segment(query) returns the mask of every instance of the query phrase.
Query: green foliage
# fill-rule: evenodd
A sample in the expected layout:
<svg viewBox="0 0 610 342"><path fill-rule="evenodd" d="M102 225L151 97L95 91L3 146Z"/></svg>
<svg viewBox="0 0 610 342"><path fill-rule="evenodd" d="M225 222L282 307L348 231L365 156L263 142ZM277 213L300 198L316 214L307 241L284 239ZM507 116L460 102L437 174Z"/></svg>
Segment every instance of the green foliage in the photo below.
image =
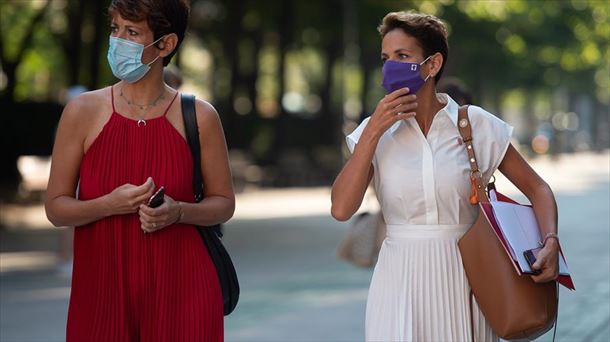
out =
<svg viewBox="0 0 610 342"><path fill-rule="evenodd" d="M23 1L14 0L10 1L0 1L0 32L2 32L4 42L3 46L6 58L11 60L15 58L21 46L28 27L33 18L37 13L40 8L41 1Z"/></svg>
<svg viewBox="0 0 610 342"><path fill-rule="evenodd" d="M600 0L576 0L540 1L518 0L498 1L479 0L475 1L458 1L456 7L465 17L458 16L449 20L455 29L452 33L452 37L459 35L466 39L470 36L477 41L478 49L472 43L471 48L476 50L501 49L500 56L493 57L494 62L503 61L502 68L490 68L486 74L501 82L506 88L521 87L532 89L562 85L575 92L597 93L599 100L607 103L609 90L606 82L597 75L609 73L608 66L609 62L608 47L610 39L609 2ZM477 22L495 35L495 43L490 36L479 31L474 34L457 32L457 28L463 29L464 21Z"/></svg>
<svg viewBox="0 0 610 342"><path fill-rule="evenodd" d="M229 136L231 146L252 146L257 157L267 159L282 137L280 125L273 123L284 115L293 115L302 119L315 120L328 131L341 132L343 117L356 121L360 115L370 113L383 93L380 83L380 37L376 29L384 15L391 11L414 10L437 15L446 22L449 30L450 55L446 64L445 75L458 77L471 87L478 103L519 103L519 97L534 93L536 102L560 88L572 96L594 96L599 104L606 107L610 101L610 1L602 0L344 0L313 1L303 0L191 0L190 33L175 62L183 69L186 84L206 95L217 107L228 130L243 130ZM81 3L77 0L53 0L18 63L13 100L58 98L61 90L75 80L95 80L93 86L101 87L114 80L105 61L107 28L95 26L95 20L106 16L103 6L96 2ZM14 60L23 44L28 27L48 1L1 0L0 5L0 33L4 62ZM281 102L287 93L291 109L286 111ZM72 20L80 10L87 19L81 22ZM97 64L93 55L94 47L99 47ZM101 77L89 77L96 69ZM81 33L76 35L73 27L80 27ZM80 58L74 58L74 51L80 51ZM534 102L533 108L543 108ZM332 133L320 133L334 138Z"/></svg>
<svg viewBox="0 0 610 342"><path fill-rule="evenodd" d="M68 67L61 48L52 34L47 21L35 29L32 44L37 48L26 50L23 60L20 64L17 73L18 81L15 94L16 101L22 101L27 99L38 100L57 100L59 95L57 89L54 85L61 84L66 84L67 80L65 71Z"/></svg>

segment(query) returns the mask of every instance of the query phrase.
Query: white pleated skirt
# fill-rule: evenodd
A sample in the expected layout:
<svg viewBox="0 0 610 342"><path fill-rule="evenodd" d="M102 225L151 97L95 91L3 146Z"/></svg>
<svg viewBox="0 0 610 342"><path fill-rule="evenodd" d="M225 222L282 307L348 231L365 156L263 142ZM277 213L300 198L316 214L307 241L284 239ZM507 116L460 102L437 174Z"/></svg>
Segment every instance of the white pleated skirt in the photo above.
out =
<svg viewBox="0 0 610 342"><path fill-rule="evenodd" d="M469 300L470 288L463 267L457 244L458 240L471 225L388 225L386 238L382 246L372 279L367 301L365 334L367 341L471 341ZM499 341L489 326L475 301L473 306L475 341Z"/></svg>

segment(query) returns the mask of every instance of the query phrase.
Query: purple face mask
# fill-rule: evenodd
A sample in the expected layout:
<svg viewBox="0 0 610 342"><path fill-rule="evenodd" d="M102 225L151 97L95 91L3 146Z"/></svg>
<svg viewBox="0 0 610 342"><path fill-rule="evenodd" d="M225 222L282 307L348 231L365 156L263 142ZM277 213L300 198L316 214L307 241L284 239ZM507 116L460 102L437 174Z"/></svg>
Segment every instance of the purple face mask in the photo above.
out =
<svg viewBox="0 0 610 342"><path fill-rule="evenodd" d="M402 62L387 60L382 67L382 86L390 93L398 89L406 87L410 88L410 94L414 94L418 92L421 87L423 86L430 76L426 77L426 79L422 79L420 75L420 66L426 62L431 56L430 56L420 63Z"/></svg>

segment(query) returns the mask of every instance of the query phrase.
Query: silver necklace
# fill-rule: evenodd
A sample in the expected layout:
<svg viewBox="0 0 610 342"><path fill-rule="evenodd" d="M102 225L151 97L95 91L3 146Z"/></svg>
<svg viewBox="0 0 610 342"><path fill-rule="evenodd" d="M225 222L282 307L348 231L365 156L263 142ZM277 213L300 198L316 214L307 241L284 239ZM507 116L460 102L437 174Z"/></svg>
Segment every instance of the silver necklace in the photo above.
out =
<svg viewBox="0 0 610 342"><path fill-rule="evenodd" d="M134 102L129 100L123 93L123 91L122 87L121 87L119 95L121 97L125 100L128 105L139 108L140 110L144 110L156 106L159 101L163 99L164 99L165 90L153 101L148 104L138 104ZM144 115L139 115L138 114L139 118L137 122L138 127L145 126L147 124L145 118L144 120Z"/></svg>

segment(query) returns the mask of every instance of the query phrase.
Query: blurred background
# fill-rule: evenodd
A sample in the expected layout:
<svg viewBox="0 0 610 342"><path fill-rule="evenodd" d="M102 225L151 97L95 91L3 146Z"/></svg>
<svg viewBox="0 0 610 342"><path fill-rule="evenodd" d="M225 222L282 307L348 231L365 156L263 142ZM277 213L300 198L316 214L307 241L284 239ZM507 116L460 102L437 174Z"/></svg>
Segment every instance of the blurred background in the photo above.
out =
<svg viewBox="0 0 610 342"><path fill-rule="evenodd" d="M211 102L220 113L229 147L234 181L238 195L236 217L226 225L226 243L235 260L244 290L237 311L226 319L227 340L269 341L303 340L362 340L366 292L372 271L348 265L335 257L335 248L351 224L334 222L330 216L330 186L348 154L343 137L371 112L384 93L381 87L380 37L375 29L387 11L416 10L439 16L448 24L450 52L443 78L459 79L470 90L474 102L516 127L513 142L552 187L558 198L562 244L575 278L577 293L562 292L558 340L610 340L610 238L609 201L610 3L605 0L461 0L374 1L370 0L192 0L189 32L172 65L182 76L182 89ZM115 82L106 60L109 25L106 0L0 0L0 107L2 124L0 166L0 341L63 340L69 290L71 236L68 228L52 228L41 205L44 199L55 128L66 101L83 91L103 87ZM499 176L500 189L525 201L507 181ZM362 211L376 212L377 205L372 195L366 198Z"/></svg>

